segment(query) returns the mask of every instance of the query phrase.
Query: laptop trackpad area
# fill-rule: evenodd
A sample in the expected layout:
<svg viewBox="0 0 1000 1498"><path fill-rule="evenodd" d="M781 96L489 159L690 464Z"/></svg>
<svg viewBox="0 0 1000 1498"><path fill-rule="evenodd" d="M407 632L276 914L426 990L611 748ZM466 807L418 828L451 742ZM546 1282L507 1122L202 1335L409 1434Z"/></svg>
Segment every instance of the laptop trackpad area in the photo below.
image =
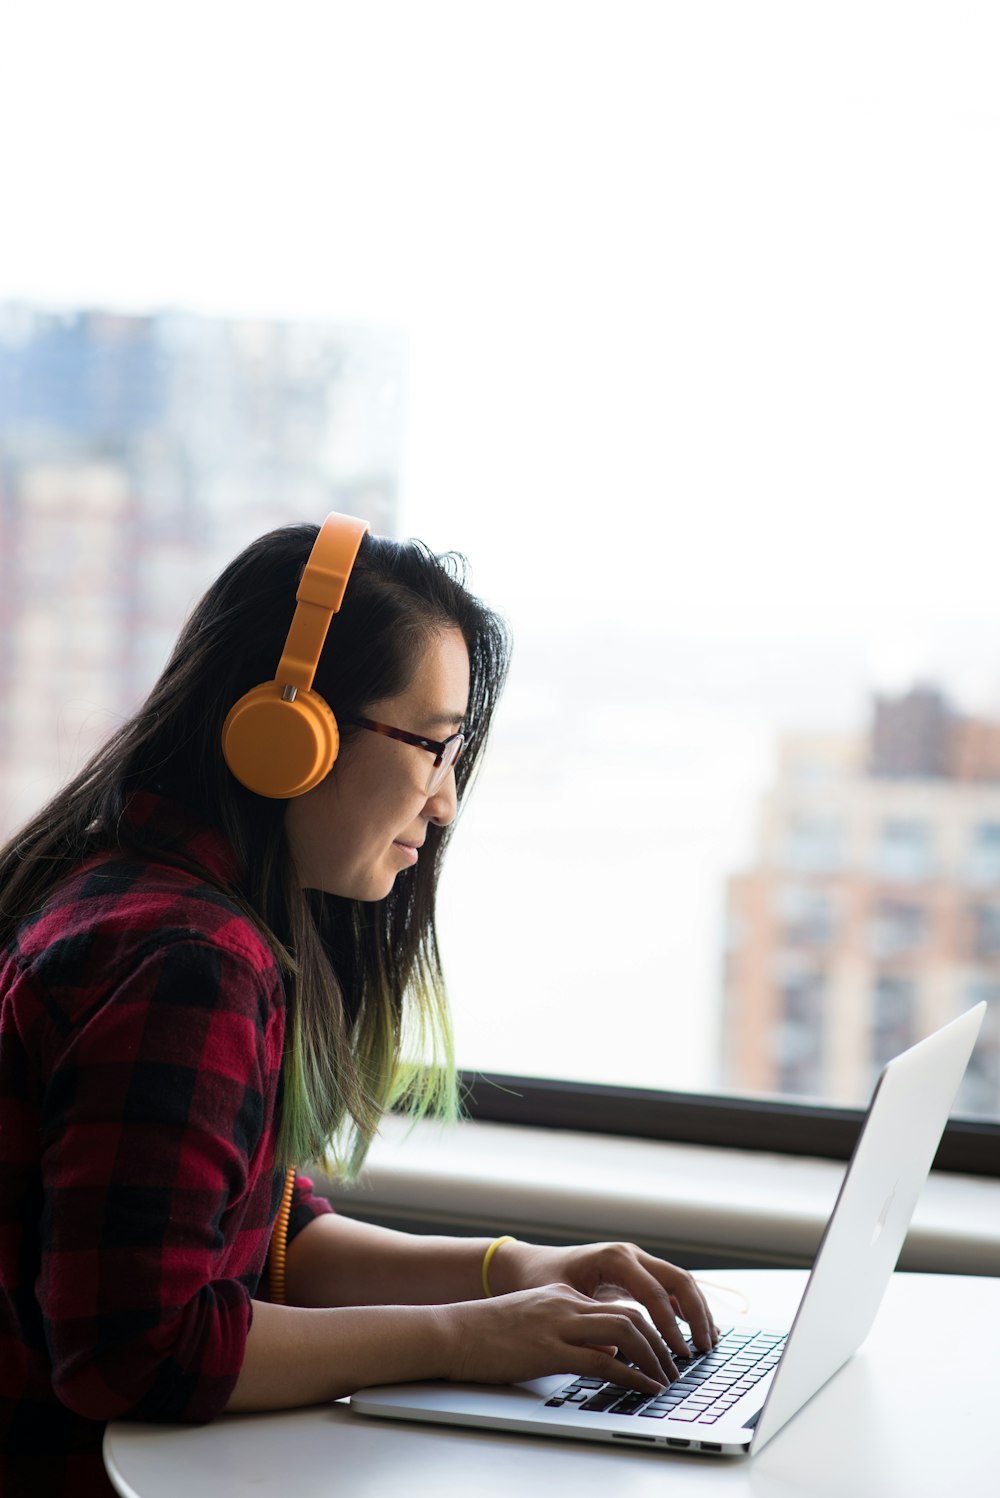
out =
<svg viewBox="0 0 1000 1498"><path fill-rule="evenodd" d="M554 1397L572 1376L558 1375L511 1385L462 1384L445 1381L379 1386L364 1389L351 1396L351 1407L361 1413L406 1418L408 1411L415 1418L477 1423L496 1418L514 1418L520 1420L537 1418L547 1399Z"/></svg>

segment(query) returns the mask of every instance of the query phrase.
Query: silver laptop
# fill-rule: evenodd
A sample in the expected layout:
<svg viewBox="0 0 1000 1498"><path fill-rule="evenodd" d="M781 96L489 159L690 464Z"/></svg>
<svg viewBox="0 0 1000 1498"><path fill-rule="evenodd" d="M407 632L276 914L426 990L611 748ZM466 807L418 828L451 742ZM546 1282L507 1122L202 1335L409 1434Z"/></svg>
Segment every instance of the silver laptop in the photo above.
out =
<svg viewBox="0 0 1000 1498"><path fill-rule="evenodd" d="M660 1396L639 1395L610 1383L562 1375L506 1386L429 1382L367 1388L352 1396L351 1408L364 1415L505 1429L557 1437L627 1443L653 1451L692 1450L725 1456L755 1453L819 1390L855 1351L869 1331L897 1261L914 1210L975 1043L987 1006L982 1003L886 1064L877 1082L864 1124L790 1330L729 1328L711 1353L699 1354L693 1344L680 1378Z"/></svg>

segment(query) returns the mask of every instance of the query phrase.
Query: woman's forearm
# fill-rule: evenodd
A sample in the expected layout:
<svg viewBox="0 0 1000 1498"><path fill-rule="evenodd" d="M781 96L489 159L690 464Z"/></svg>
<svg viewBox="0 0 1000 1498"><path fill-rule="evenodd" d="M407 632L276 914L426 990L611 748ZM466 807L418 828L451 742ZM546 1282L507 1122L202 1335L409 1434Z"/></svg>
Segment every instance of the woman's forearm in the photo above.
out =
<svg viewBox="0 0 1000 1498"><path fill-rule="evenodd" d="M314 1218L288 1246L286 1301L299 1306L430 1305L472 1300L482 1296L481 1262L491 1240L410 1234L355 1221L336 1213Z"/></svg>
<svg viewBox="0 0 1000 1498"><path fill-rule="evenodd" d="M289 1408L332 1400L369 1384L451 1376L456 1344L455 1303L482 1298L481 1263L490 1241L414 1235L358 1222L335 1213L315 1218L291 1241L286 1260L286 1305L255 1302L242 1370L226 1409L235 1411Z"/></svg>
<svg viewBox="0 0 1000 1498"><path fill-rule="evenodd" d="M452 1335L446 1308L429 1306L382 1306L315 1309L255 1302L241 1373L226 1408L233 1412L302 1407L338 1398L370 1384L450 1376Z"/></svg>

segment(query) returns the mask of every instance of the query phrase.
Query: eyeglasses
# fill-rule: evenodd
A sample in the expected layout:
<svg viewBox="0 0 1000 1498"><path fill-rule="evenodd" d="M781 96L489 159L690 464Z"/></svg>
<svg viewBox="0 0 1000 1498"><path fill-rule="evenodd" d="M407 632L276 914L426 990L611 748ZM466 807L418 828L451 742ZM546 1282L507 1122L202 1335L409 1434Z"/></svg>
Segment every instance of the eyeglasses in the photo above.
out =
<svg viewBox="0 0 1000 1498"><path fill-rule="evenodd" d="M435 756L426 787L426 793L429 797L438 789L463 752L466 736L460 731L441 741L435 741L410 732L365 718L359 717L343 721L348 724L395 739L425 750Z"/></svg>

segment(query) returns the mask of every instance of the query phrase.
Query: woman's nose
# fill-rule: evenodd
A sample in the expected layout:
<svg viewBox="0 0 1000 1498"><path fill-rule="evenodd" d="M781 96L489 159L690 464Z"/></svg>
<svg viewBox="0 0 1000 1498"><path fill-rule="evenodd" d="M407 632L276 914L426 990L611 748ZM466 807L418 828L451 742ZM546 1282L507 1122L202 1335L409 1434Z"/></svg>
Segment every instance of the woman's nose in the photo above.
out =
<svg viewBox="0 0 1000 1498"><path fill-rule="evenodd" d="M453 767L448 772L441 784L428 799L429 817L435 824L443 827L453 822L457 813L457 789Z"/></svg>

